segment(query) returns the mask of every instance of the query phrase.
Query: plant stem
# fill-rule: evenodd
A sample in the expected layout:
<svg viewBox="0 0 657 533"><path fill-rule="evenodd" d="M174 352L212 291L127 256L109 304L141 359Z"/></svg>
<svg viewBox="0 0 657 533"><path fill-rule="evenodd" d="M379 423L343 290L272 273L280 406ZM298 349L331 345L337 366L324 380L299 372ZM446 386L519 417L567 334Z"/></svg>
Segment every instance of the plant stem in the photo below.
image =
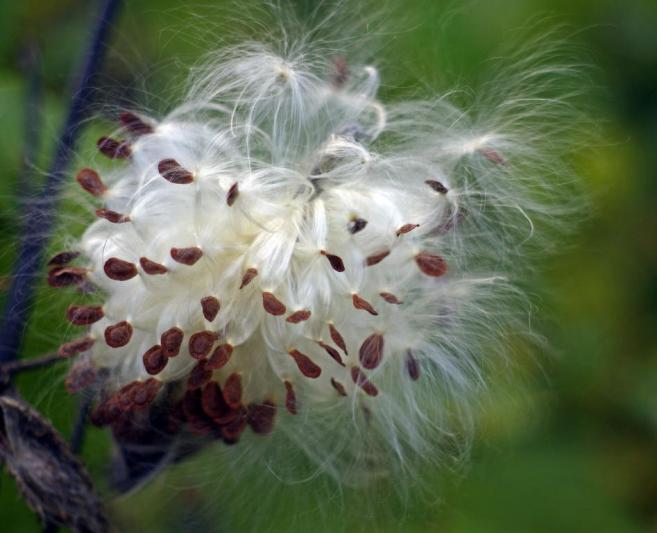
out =
<svg viewBox="0 0 657 533"><path fill-rule="evenodd" d="M100 12L89 42L87 54L69 106L68 115L55 150L54 157L42 193L28 212L17 259L14 268L11 286L8 293L3 322L0 332L0 363L15 360L21 345L34 298L35 286L41 270L45 249L56 221L56 210L60 192L65 181L67 169L71 161L84 118L88 115L94 94L93 85L102 67L106 50L106 45L113 22L118 12L122 0L102 0Z"/></svg>

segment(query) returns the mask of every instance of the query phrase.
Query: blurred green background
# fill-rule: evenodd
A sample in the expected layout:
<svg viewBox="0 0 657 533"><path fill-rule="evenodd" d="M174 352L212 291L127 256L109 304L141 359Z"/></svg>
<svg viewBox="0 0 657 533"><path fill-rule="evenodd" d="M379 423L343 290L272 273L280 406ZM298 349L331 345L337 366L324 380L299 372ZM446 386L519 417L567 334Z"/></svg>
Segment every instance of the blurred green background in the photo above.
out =
<svg viewBox="0 0 657 533"><path fill-rule="evenodd" d="M394 96L395 88L434 82L440 89L474 80L482 64L517 29L530 23L538 30L565 23L581 50L583 61L591 65L590 86L582 87L592 117L596 123L596 141L573 160L592 198L583 223L560 253L543 263L540 276L531 288L537 299L538 330L550 340L551 353L519 361L514 378L497 383L480 414L478 436L466 474L434 474L440 487L438 500L413 501L403 505L390 504L390 520L381 520L376 524L347 502L344 512L325 511L329 515L321 521L311 509L298 506L308 488L274 489L276 514L259 518L258 531L317 531L566 532L617 531L657 531L657 3L654 0L472 0L470 3L412 0L399 0L397 9L405 15L382 64L398 77L384 90ZM81 56L96 3L88 0L0 0L0 299L12 261L23 208L16 191L22 186L27 117L30 117L30 53L36 54L42 75L34 86L41 107L27 121L41 140L30 176L31 187L39 186L65 111L71 80ZM156 109L170 105L163 97L175 94L185 67L218 42L217 35L230 30L223 1L129 0L114 31L100 103L139 102ZM241 486L247 500L243 507L223 508L220 486L195 486L193 473L186 472L177 482L162 476L145 490L109 503L119 531L239 531L259 512L259 494L249 495L248 480L230 486ZM66 396L62 383L62 369L21 376L18 389L65 433L70 431L76 401ZM61 342L64 303L42 288L25 347L25 357L46 353ZM40 530L9 476L0 473L0 531L20 533ZM96 478L102 479L108 453L107 435L91 429L83 455ZM108 124L97 119L81 139L81 158ZM344 499L360 497L346 490Z"/></svg>

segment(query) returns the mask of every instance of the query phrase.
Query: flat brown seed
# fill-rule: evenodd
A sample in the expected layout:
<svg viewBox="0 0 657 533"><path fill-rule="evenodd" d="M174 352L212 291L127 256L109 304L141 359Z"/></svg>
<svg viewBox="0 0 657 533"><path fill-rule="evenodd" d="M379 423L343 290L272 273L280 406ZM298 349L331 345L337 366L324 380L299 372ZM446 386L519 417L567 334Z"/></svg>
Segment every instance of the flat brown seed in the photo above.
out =
<svg viewBox="0 0 657 533"><path fill-rule="evenodd" d="M129 322L125 321L120 321L122 322L106 327L104 334L105 340L108 346L115 348L125 346L131 339L133 332L133 328Z"/></svg>
<svg viewBox="0 0 657 533"><path fill-rule="evenodd" d="M239 288L241 289L249 284L258 274L258 272L256 268L249 268L244 274L242 278L240 287Z"/></svg>
<svg viewBox="0 0 657 533"><path fill-rule="evenodd" d="M101 306L80 306L72 305L68 307L66 315L68 321L75 325L88 325L94 323L103 318L104 314L103 310Z"/></svg>
<svg viewBox="0 0 657 533"><path fill-rule="evenodd" d="M212 378L213 371L207 368L207 360L200 360L195 366L192 370L189 377L187 382L187 386L188 390L192 390L198 388L204 387Z"/></svg>
<svg viewBox="0 0 657 533"><path fill-rule="evenodd" d="M365 340L361 345L359 352L359 359L364 368L371 369L378 367L382 359L384 346L384 336L378 333L374 333L367 338Z"/></svg>
<svg viewBox="0 0 657 533"><path fill-rule="evenodd" d="M94 196L99 197L103 195L107 191L107 187L103 182L98 173L92 169L88 168L83 168L76 174L76 179L83 189Z"/></svg>
<svg viewBox="0 0 657 533"><path fill-rule="evenodd" d="M70 369L65 380L65 385L67 392L74 394L90 386L96 381L98 374L95 367L87 360L77 360Z"/></svg>
<svg viewBox="0 0 657 533"><path fill-rule="evenodd" d="M140 257L140 264L145 273L151 275L159 275L164 274L168 272L168 270L165 266L155 262L145 257Z"/></svg>
<svg viewBox="0 0 657 533"><path fill-rule="evenodd" d="M428 276L437 277L444 275L447 270L447 266L446 262L442 257L425 252L421 252L415 256L415 260L421 271Z"/></svg>
<svg viewBox="0 0 657 533"><path fill-rule="evenodd" d="M406 234L412 231L421 225L418 224L406 224L402 226L396 231L396 236L398 237L402 235L402 234Z"/></svg>
<svg viewBox="0 0 657 533"><path fill-rule="evenodd" d="M413 381L417 381L420 376L420 369L419 364L417 360L414 356L411 350L407 350L406 355L405 363L408 374Z"/></svg>
<svg viewBox="0 0 657 533"><path fill-rule="evenodd" d="M74 251L65 251L67 252L62 252L52 257L47 264L50 266L52 265L63 266L69 263L75 259L80 255L80 252Z"/></svg>
<svg viewBox="0 0 657 533"><path fill-rule="evenodd" d="M398 305L402 303L394 294L387 292L382 292L378 294L388 303Z"/></svg>
<svg viewBox="0 0 657 533"><path fill-rule="evenodd" d="M89 350L93 345L95 341L93 338L87 336L82 338L76 339L68 342L61 345L58 350L58 354L62 357L70 357L76 355L81 352Z"/></svg>
<svg viewBox="0 0 657 533"><path fill-rule="evenodd" d="M183 331L177 327L172 327L161 334L161 345L163 353L167 357L174 357L179 354L184 335Z"/></svg>
<svg viewBox="0 0 657 533"><path fill-rule="evenodd" d="M321 368L317 365L306 355L302 353L295 349L293 349L288 352L290 356L294 359L296 364L300 371L303 375L309 378L315 379L319 377L321 373Z"/></svg>
<svg viewBox="0 0 657 533"><path fill-rule="evenodd" d="M329 323L329 331L331 338L336 345L348 356L348 351L347 351L345 342L342 336L337 329L332 323Z"/></svg>
<svg viewBox="0 0 657 533"><path fill-rule="evenodd" d="M330 382L331 384L341 397L342 396L347 396L347 393L344 386L339 382L333 378L331 378Z"/></svg>
<svg viewBox="0 0 657 533"><path fill-rule="evenodd" d="M208 360L207 368L216 369L221 368L226 365L229 361L233 351L233 346L228 343L219 346L215 349L213 353Z"/></svg>
<svg viewBox="0 0 657 533"><path fill-rule="evenodd" d="M336 362L342 366L345 366L337 350L331 346L327 344L322 341L317 341L317 342Z"/></svg>
<svg viewBox="0 0 657 533"><path fill-rule="evenodd" d="M152 375L155 375L159 373L166 367L168 360L160 345L155 345L145 352L142 357L144 366L147 372Z"/></svg>
<svg viewBox="0 0 657 533"><path fill-rule="evenodd" d="M487 159L492 162L499 165L507 165L508 161L498 152L490 148L480 148L478 151Z"/></svg>
<svg viewBox="0 0 657 533"><path fill-rule="evenodd" d="M99 218L103 218L107 220L112 223L125 223L130 221L130 217L126 215L104 208L96 209L95 213Z"/></svg>
<svg viewBox="0 0 657 533"><path fill-rule="evenodd" d="M69 267L55 267L49 271L47 280L49 285L52 287L59 288L82 284L86 279L87 270L83 268Z"/></svg>
<svg viewBox="0 0 657 533"><path fill-rule="evenodd" d="M201 305L203 314L206 320L212 322L216 317L220 309L220 302L216 297L208 296L201 299Z"/></svg>
<svg viewBox="0 0 657 533"><path fill-rule="evenodd" d="M274 420L276 413L276 405L268 400L260 404L249 404L247 411L247 421L253 431L257 434L268 434L273 430Z"/></svg>
<svg viewBox="0 0 657 533"><path fill-rule="evenodd" d="M368 223L368 221L364 219L360 218L356 218L351 220L347 227L348 230L352 235L357 233L364 229Z"/></svg>
<svg viewBox="0 0 657 533"><path fill-rule="evenodd" d="M108 137L101 137L97 142L97 147L102 154L111 159L126 159L130 157L132 153L130 146L126 141L113 139Z"/></svg>
<svg viewBox="0 0 657 533"><path fill-rule="evenodd" d="M426 180L425 183L426 184L430 187L436 192L442 194L447 194L448 190L441 182L434 180Z"/></svg>
<svg viewBox="0 0 657 533"><path fill-rule="evenodd" d="M109 258L104 265L104 272L110 279L120 281L125 281L135 277L138 273L136 266L130 262L116 258Z"/></svg>
<svg viewBox="0 0 657 533"><path fill-rule="evenodd" d="M238 185L239 184L235 183L229 188L229 190L226 197L226 201L228 206L232 206L236 200L239 194L239 190Z"/></svg>
<svg viewBox="0 0 657 533"><path fill-rule="evenodd" d="M287 411L291 414L296 415L297 413L297 409L296 396L291 382L285 380L284 384L286 389L286 398L285 403Z"/></svg>
<svg viewBox="0 0 657 533"><path fill-rule="evenodd" d="M177 262L190 266L194 265L203 255L203 251L198 247L190 247L186 248L171 248L170 253L172 258Z"/></svg>
<svg viewBox="0 0 657 533"><path fill-rule="evenodd" d="M232 373L227 379L223 387L223 396L226 403L231 409L237 409L241 406L242 392L241 376L237 373Z"/></svg>
<svg viewBox="0 0 657 533"><path fill-rule="evenodd" d="M126 130L134 135L144 135L152 133L154 131L152 126L139 116L131 112L125 111L120 113L119 118L120 123Z"/></svg>
<svg viewBox="0 0 657 533"><path fill-rule="evenodd" d="M279 300L270 292L263 292L262 296L263 306L266 312L272 315L277 316L283 315L286 311L286 306Z"/></svg>
<svg viewBox="0 0 657 533"><path fill-rule="evenodd" d="M311 310L300 310L293 313L286 318L286 322L296 324L309 319L311 315Z"/></svg>
<svg viewBox="0 0 657 533"><path fill-rule="evenodd" d="M193 334L190 338L188 345L190 355L196 359L201 359L207 356L210 352L214 343L217 339L217 334L210 331L201 331Z"/></svg>
<svg viewBox="0 0 657 533"><path fill-rule="evenodd" d="M351 372L352 380L368 395L373 397L378 395L378 391L377 387L370 382L362 371L359 367L352 367Z"/></svg>
<svg viewBox="0 0 657 533"><path fill-rule="evenodd" d="M390 250L385 250L380 252L379 252L370 256L366 258L366 262L367 266L373 266L379 263L384 259L390 254Z"/></svg>
<svg viewBox="0 0 657 533"><path fill-rule="evenodd" d="M163 159L158 164L158 171L162 177L171 183L176 184L188 184L193 182L194 178L191 172L183 167L174 159Z"/></svg>
<svg viewBox="0 0 657 533"><path fill-rule="evenodd" d="M328 252L322 250L321 253L323 255L327 258L331 266L335 271L340 272L344 272L345 269L343 261L339 256L333 254L329 254Z"/></svg>
<svg viewBox="0 0 657 533"><path fill-rule="evenodd" d="M364 310L373 315L378 315L378 312L374 309L370 303L358 295L353 293L352 300L353 306L357 309Z"/></svg>
<svg viewBox="0 0 657 533"><path fill-rule="evenodd" d="M229 410L225 403L221 389L217 382L211 381L204 386L201 397L201 405L203 410L206 415L214 419L223 415Z"/></svg>

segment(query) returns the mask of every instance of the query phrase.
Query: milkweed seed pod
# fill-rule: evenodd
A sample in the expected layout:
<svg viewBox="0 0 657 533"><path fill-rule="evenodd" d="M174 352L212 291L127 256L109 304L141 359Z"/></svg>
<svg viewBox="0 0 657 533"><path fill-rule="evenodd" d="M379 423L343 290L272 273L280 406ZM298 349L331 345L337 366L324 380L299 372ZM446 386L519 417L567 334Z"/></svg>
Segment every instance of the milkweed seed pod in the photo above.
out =
<svg viewBox="0 0 657 533"><path fill-rule="evenodd" d="M132 111L120 114L120 129L97 142L100 153L110 159L104 170L79 169L76 182L94 199L97 218L79 240L79 253L62 254L52 259L48 281L55 286L93 286L92 305L71 304L66 317L83 333L61 347L62 356L78 356L66 383L73 392L89 386L99 391L93 421L137 442L136 421L148 420L172 438L214 438L243 447L268 439L291 454L305 454L334 476L357 481L409 465L411 457L437 458L457 440L467 439L468 405L482 383L486 364L506 348L495 338L516 313L514 278L532 265L519 246L533 230L531 220L561 213L552 178L561 170L550 135L559 131L558 100L530 98L550 89L555 71L544 65L526 72L524 64L498 89L499 103L483 100L472 110L459 110L440 97L424 101L383 102L377 99L380 71L302 40L280 52L265 44L244 44L221 51L208 67L196 73L185 101L167 115L157 119Z"/></svg>

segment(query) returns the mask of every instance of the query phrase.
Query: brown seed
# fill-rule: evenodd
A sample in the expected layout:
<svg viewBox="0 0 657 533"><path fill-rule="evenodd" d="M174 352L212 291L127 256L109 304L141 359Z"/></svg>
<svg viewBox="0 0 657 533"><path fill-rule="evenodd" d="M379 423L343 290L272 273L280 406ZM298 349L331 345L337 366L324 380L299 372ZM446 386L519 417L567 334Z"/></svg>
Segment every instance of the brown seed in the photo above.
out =
<svg viewBox="0 0 657 533"><path fill-rule="evenodd" d="M239 288L241 289L246 286L257 276L258 272L256 268L249 268L245 273L242 278L240 287Z"/></svg>
<svg viewBox="0 0 657 533"><path fill-rule="evenodd" d="M345 342L342 336L337 329L332 323L329 323L329 330L331 338L336 345L348 356L348 351L347 351Z"/></svg>
<svg viewBox="0 0 657 533"><path fill-rule="evenodd" d="M59 288L82 284L86 279L87 270L83 268L69 267L60 267L62 266L53 268L49 271L47 280L49 285L52 287Z"/></svg>
<svg viewBox="0 0 657 533"><path fill-rule="evenodd" d="M237 409L241 406L242 391L241 376L237 373L232 373L227 379L223 387L223 396L226 403L231 409Z"/></svg>
<svg viewBox="0 0 657 533"><path fill-rule="evenodd" d="M364 340L359 350L359 359L364 368L371 369L378 367L382 359L384 346L384 336L378 333L374 333Z"/></svg>
<svg viewBox="0 0 657 533"><path fill-rule="evenodd" d="M90 386L96 381L98 375L94 366L88 360L78 360L70 369L65 380L65 387L69 393L74 394Z"/></svg>
<svg viewBox="0 0 657 533"><path fill-rule="evenodd" d="M153 402L153 401L163 386L163 382L154 378L149 378L145 381L140 383L138 387L132 392L133 400L136 407L145 407Z"/></svg>
<svg viewBox="0 0 657 533"><path fill-rule="evenodd" d="M98 173L92 169L88 168L83 168L76 174L76 179L83 189L94 196L99 197L103 195L107 191L107 187L103 182Z"/></svg>
<svg viewBox="0 0 657 533"><path fill-rule="evenodd" d="M216 297L208 296L201 299L201 305L203 313L205 319L211 322L215 319L220 309L220 302Z"/></svg>
<svg viewBox="0 0 657 533"><path fill-rule="evenodd" d="M367 266L373 266L379 263L384 259L390 254L390 250L384 250L366 258L366 262Z"/></svg>
<svg viewBox="0 0 657 533"><path fill-rule="evenodd" d="M234 183L230 188L228 192L226 197L226 201L228 206L232 206L236 200L239 194L238 184Z"/></svg>
<svg viewBox="0 0 657 533"><path fill-rule="evenodd" d="M327 344L322 341L317 341L317 342L335 361L342 366L345 366L337 350L331 346Z"/></svg>
<svg viewBox="0 0 657 533"><path fill-rule="evenodd" d="M321 373L321 368L317 365L306 355L302 353L295 349L291 349L288 353L295 361L301 373L305 376L309 378L315 379L319 377Z"/></svg>
<svg viewBox="0 0 657 533"><path fill-rule="evenodd" d="M152 375L155 375L161 372L167 365L168 359L164 354L160 345L155 345L145 352L142 357L144 366L147 372Z"/></svg>
<svg viewBox="0 0 657 533"><path fill-rule="evenodd" d="M217 383L211 381L204 386L201 397L201 406L206 415L212 418L219 417L225 414L229 409L225 403L221 389Z"/></svg>
<svg viewBox="0 0 657 533"><path fill-rule="evenodd" d="M203 255L203 251L198 247L190 247L186 248L171 248L170 253L172 258L177 262L190 266L194 265Z"/></svg>
<svg viewBox="0 0 657 533"><path fill-rule="evenodd" d="M109 258L104 265L104 272L110 279L120 281L125 281L135 277L138 273L136 266L133 263L116 258Z"/></svg>
<svg viewBox="0 0 657 533"><path fill-rule="evenodd" d="M350 74L350 72L347 60L343 55L334 58L333 63L333 73L331 77L331 82L334 87L339 89L344 86L348 79Z"/></svg>
<svg viewBox="0 0 657 533"><path fill-rule="evenodd" d="M429 185L435 192L442 194L447 194L448 190L441 182L434 180L427 180L426 179L425 184Z"/></svg>
<svg viewBox="0 0 657 533"><path fill-rule="evenodd" d="M218 337L215 332L207 331L201 331L193 334L190 338L188 345L190 355L196 359L201 359L207 356L210 352L214 343Z"/></svg>
<svg viewBox="0 0 657 533"><path fill-rule="evenodd" d="M188 184L193 182L194 178L192 173L183 167L174 159L163 159L158 164L158 170L161 176L171 183L176 184Z"/></svg>
<svg viewBox="0 0 657 533"><path fill-rule="evenodd" d="M94 323L103 318L104 314L103 310L101 306L82 306L70 305L67 310L67 320L75 325L88 325Z"/></svg>
<svg viewBox="0 0 657 533"><path fill-rule="evenodd" d="M96 210L95 213L99 218L103 218L107 220L112 223L125 223L130 221L130 217L109 209L102 208Z"/></svg>
<svg viewBox="0 0 657 533"><path fill-rule="evenodd" d="M353 293L352 300L353 306L357 309L361 310L365 310L369 313L376 316L378 313L372 306L370 303L358 295Z"/></svg>
<svg viewBox="0 0 657 533"><path fill-rule="evenodd" d="M351 220L347 227L348 230L352 235L357 233L364 229L368 223L368 221L364 219L360 218L356 218Z"/></svg>
<svg viewBox="0 0 657 533"><path fill-rule="evenodd" d="M398 305L402 303L394 294L387 292L382 292L378 294L388 303Z"/></svg>
<svg viewBox="0 0 657 533"><path fill-rule="evenodd" d="M296 415L297 411L296 396L291 382L285 380L284 384L286 389L286 398L285 402L286 408L290 414Z"/></svg>
<svg viewBox="0 0 657 533"><path fill-rule="evenodd" d="M420 226L419 224L406 224L402 226L396 231L396 236L398 237L402 235L402 234L406 234L410 232Z"/></svg>
<svg viewBox="0 0 657 533"><path fill-rule="evenodd" d="M195 366L192 370L189 377L187 382L187 386L188 390L204 387L212 378L213 371L207 368L207 360L200 360Z"/></svg>
<svg viewBox="0 0 657 533"><path fill-rule="evenodd" d="M208 360L207 368L217 369L221 368L227 364L232 354L233 350L233 346L228 343L220 345L216 348L211 356Z"/></svg>
<svg viewBox="0 0 657 533"><path fill-rule="evenodd" d="M246 408L239 411L237 415L229 422L224 426L222 426L222 438L225 444L235 444L239 439L247 424Z"/></svg>
<svg viewBox="0 0 657 533"><path fill-rule="evenodd" d="M168 272L168 270L165 266L155 262L145 257L140 257L140 264L145 273L151 275L159 275L164 274Z"/></svg>
<svg viewBox="0 0 657 533"><path fill-rule="evenodd" d="M407 371L410 377L413 381L417 381L420 376L420 369L419 364L417 360L414 356L410 348L406 353L406 357L405 362Z"/></svg>
<svg viewBox="0 0 657 533"><path fill-rule="evenodd" d="M335 271L340 272L344 272L345 269L343 261L338 255L330 254L323 250L320 253L325 256L328 260L331 266Z"/></svg>
<svg viewBox="0 0 657 533"><path fill-rule="evenodd" d="M87 336L82 338L76 339L68 342L61 345L58 350L58 354L63 357L70 357L82 352L89 350L93 345L95 341L93 338Z"/></svg>
<svg viewBox="0 0 657 533"><path fill-rule="evenodd" d="M309 319L311 315L311 310L300 310L293 313L287 317L286 322L296 324L300 322L305 321Z"/></svg>
<svg viewBox="0 0 657 533"><path fill-rule="evenodd" d="M421 252L415 256L415 260L419 268L425 274L434 277L438 277L443 275L446 273L447 267L446 261L440 256L430 254L426 252Z"/></svg>
<svg viewBox="0 0 657 533"><path fill-rule="evenodd" d="M126 159L130 157L132 153L130 146L126 141L113 139L108 137L101 137L97 142L97 147L102 154L111 159Z"/></svg>
<svg viewBox="0 0 657 533"><path fill-rule="evenodd" d="M490 148L480 148L478 151L487 159L492 162L499 165L507 165L508 161L498 152Z"/></svg>
<svg viewBox="0 0 657 533"><path fill-rule="evenodd" d="M352 380L368 395L373 397L378 395L378 391L377 387L370 382L362 371L359 367L352 367L351 372Z"/></svg>
<svg viewBox="0 0 657 533"><path fill-rule="evenodd" d="M342 396L347 396L347 393L344 386L339 382L333 378L331 378L330 382L332 383L331 384L341 397Z"/></svg>
<svg viewBox="0 0 657 533"><path fill-rule="evenodd" d="M249 404L247 412L247 417L248 423L253 431L257 434L268 434L273 430L274 420L276 413L276 406L270 401L266 401L260 404Z"/></svg>
<svg viewBox="0 0 657 533"><path fill-rule="evenodd" d="M118 323L107 327L104 333L105 340L108 346L115 348L125 346L131 339L133 332L133 328L129 322L125 321L122 321Z"/></svg>
<svg viewBox="0 0 657 533"><path fill-rule="evenodd" d="M153 127L140 117L132 112L125 111L119 114L119 120L121 124L126 130L135 135L143 135L153 133Z"/></svg>
<svg viewBox="0 0 657 533"><path fill-rule="evenodd" d="M51 265L63 266L69 263L75 259L80 255L80 252L74 251L65 251L67 252L62 252L53 256L47 264L50 266Z"/></svg>
<svg viewBox="0 0 657 533"><path fill-rule="evenodd" d="M181 347L184 335L183 331L177 327L172 327L161 334L161 345L163 353L166 357L174 357L178 355Z"/></svg>
<svg viewBox="0 0 657 533"><path fill-rule="evenodd" d="M270 292L263 292L262 296L263 306L266 312L272 315L276 316L280 316L286 312L286 306L279 300Z"/></svg>

